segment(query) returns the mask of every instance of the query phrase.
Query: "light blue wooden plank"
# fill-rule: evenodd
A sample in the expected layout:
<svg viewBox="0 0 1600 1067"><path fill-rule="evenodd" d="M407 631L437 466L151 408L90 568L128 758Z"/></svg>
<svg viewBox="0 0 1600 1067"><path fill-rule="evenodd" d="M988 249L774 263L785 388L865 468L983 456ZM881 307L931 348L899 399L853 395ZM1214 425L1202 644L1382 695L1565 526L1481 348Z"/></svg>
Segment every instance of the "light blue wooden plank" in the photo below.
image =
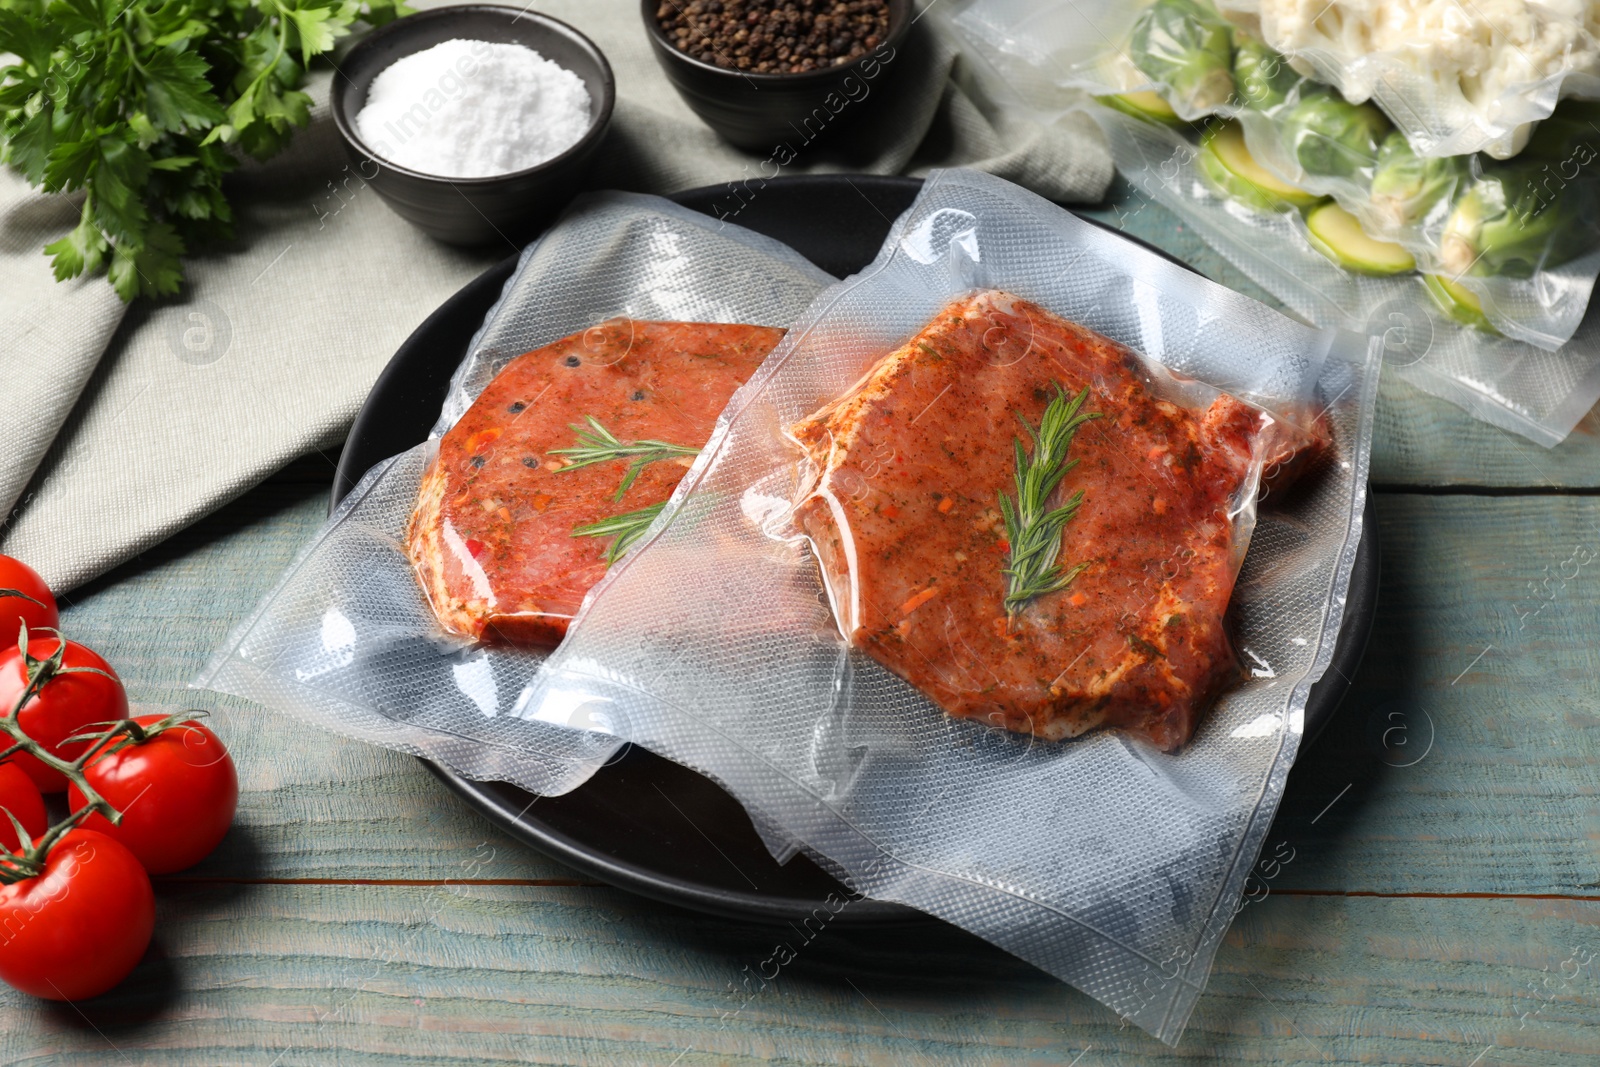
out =
<svg viewBox="0 0 1600 1067"><path fill-rule="evenodd" d="M1276 834L1299 850L1283 884L1325 890L1548 893L1591 893L1600 882L1600 816L1596 815L1594 767L1600 762L1600 691L1593 635L1600 631L1600 559L1586 568L1539 612L1527 584L1557 574L1581 544L1600 556L1600 499L1585 497L1496 498L1381 494L1377 502L1385 574L1378 619L1365 666L1328 736L1296 769ZM321 519L322 487L273 485L174 542L165 552L85 592L65 614L68 630L112 658L137 699L214 705L218 726L235 750L243 782L239 825L220 851L193 873L231 877L452 878L481 845L495 856L482 878L573 878L572 872L509 841L449 794L412 759L305 728L256 707L182 689L233 623L247 611ZM1435 748L1415 767L1390 767L1372 750L1367 731L1397 709L1433 723ZM1351 789L1316 823L1311 822L1347 784Z"/></svg>
<svg viewBox="0 0 1600 1067"><path fill-rule="evenodd" d="M82 1006L44 1007L1 993L0 1062L11 1064L329 1065L397 1063L456 1064L1053 1064L1108 1065L1469 1064L1522 1064L1589 1067L1600 1041L1600 978L1574 961L1573 948L1600 952L1600 903L1402 900L1276 897L1245 911L1219 954L1216 971L1177 1050L1169 1050L1089 999L993 949L948 929L865 935L829 927L807 944L795 934L685 915L605 889L258 886L163 890L159 952L120 993ZM787 939L795 957L767 986L742 984Z"/></svg>
<svg viewBox="0 0 1600 1067"><path fill-rule="evenodd" d="M1296 770L1271 842L1286 839L1299 855L1282 873L1288 886L1397 892L1600 893L1600 651L1600 499L1588 495L1516 498L1380 494L1376 500L1384 570L1377 623L1356 683L1326 737L1306 752Z"/></svg>
<svg viewBox="0 0 1600 1067"><path fill-rule="evenodd" d="M242 783L236 825L217 852L185 876L449 878L482 847L496 858L479 876L497 878L572 879L572 871L517 845L450 794L415 759L300 725L247 702L186 688L232 627L246 616L324 519L327 482L272 481L126 566L76 592L63 612L64 632L104 654L122 676L134 701L206 708L234 757ZM327 476L326 466L314 462L296 466L297 475Z"/></svg>

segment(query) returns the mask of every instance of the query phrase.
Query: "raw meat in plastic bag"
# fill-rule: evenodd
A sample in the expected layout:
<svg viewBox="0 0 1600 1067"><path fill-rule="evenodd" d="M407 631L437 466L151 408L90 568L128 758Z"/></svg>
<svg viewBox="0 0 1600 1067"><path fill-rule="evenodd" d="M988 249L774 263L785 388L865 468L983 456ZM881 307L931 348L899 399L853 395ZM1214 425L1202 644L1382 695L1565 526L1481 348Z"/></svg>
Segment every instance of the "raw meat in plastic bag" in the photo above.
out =
<svg viewBox="0 0 1600 1067"><path fill-rule="evenodd" d="M460 420L441 438L437 457L422 481L418 509L407 531L408 551L435 612L446 629L476 640L534 646L556 645L591 587L648 525L699 452L729 396L747 379L782 336L782 328L734 324L658 322L616 318L517 357L494 378Z"/></svg>
<svg viewBox="0 0 1600 1067"><path fill-rule="evenodd" d="M586 781L622 744L581 706L537 715L522 699L544 656L536 650L486 646L443 632L421 588L406 549L407 528L440 441L515 357L617 319L787 326L832 278L785 245L655 197L606 192L580 198L545 235L528 247L455 374L431 439L368 470L254 611L223 643L194 685L247 698L336 733L434 760L469 778L505 780L546 796L564 793ZM561 436L570 435L568 408L542 412L538 396L518 396L524 421L545 418Z"/></svg>
<svg viewBox="0 0 1600 1067"><path fill-rule="evenodd" d="M616 734L707 775L743 803L776 856L798 846L859 893L910 905L950 921L1070 982L1169 1043L1180 1035L1235 910L1298 748L1307 693L1329 665L1360 534L1380 347L1374 339L1297 324L992 176L935 171L870 266L820 296L726 409L706 450L646 538L606 575L524 698L530 714L584 711ZM1292 425L1320 425L1329 447L1306 460L1301 481L1258 510L1230 605L1242 677L1217 700L1189 743L1173 754L1114 730L1057 743L946 715L926 696L845 641L816 558L794 515L808 483L791 427L858 388L868 372L954 301L986 289L1001 289L1138 352L1151 371L1193 381L1200 411L1223 391ZM1003 457L1014 456L1015 420L991 445Z"/></svg>
<svg viewBox="0 0 1600 1067"><path fill-rule="evenodd" d="M1317 438L1230 396L1145 366L1135 353L1011 294L987 290L945 306L928 326L879 362L859 387L790 429L808 459L795 519L817 556L845 638L952 714L1057 741L1103 725L1121 727L1171 751L1188 739L1218 693L1237 680L1239 670L1224 617L1254 518L1254 501L1263 467L1289 464ZM996 444L1017 439L1018 454ZM1021 472L1051 462L1056 471Z"/></svg>

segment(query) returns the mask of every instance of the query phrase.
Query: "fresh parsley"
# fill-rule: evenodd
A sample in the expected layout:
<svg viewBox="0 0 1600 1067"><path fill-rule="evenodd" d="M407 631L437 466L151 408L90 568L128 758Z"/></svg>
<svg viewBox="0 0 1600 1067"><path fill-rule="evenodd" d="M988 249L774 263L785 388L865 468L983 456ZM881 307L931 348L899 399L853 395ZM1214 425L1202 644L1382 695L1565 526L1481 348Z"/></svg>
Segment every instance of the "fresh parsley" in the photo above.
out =
<svg viewBox="0 0 1600 1067"><path fill-rule="evenodd" d="M232 212L221 183L244 153L262 160L274 154L308 121L310 98L298 89L311 59L326 52L360 20L377 26L409 12L401 0L0 0L0 51L16 57L0 70L0 158L32 185L49 193L84 193L78 224L65 237L46 246L58 281L103 270L122 299L176 293L183 276L181 257L203 242L231 237Z"/></svg>

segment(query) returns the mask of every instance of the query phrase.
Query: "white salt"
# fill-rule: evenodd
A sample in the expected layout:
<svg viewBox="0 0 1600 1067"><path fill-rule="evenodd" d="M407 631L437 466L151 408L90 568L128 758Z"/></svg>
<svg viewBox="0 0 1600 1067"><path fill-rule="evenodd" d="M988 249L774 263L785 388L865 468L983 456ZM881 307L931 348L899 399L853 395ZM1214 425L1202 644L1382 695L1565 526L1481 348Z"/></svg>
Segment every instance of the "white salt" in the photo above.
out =
<svg viewBox="0 0 1600 1067"><path fill-rule="evenodd" d="M360 136L379 156L408 169L443 177L484 177L521 170L552 159L580 140L590 125L591 98L581 78L525 46L453 39L397 60L374 79L355 123Z"/></svg>

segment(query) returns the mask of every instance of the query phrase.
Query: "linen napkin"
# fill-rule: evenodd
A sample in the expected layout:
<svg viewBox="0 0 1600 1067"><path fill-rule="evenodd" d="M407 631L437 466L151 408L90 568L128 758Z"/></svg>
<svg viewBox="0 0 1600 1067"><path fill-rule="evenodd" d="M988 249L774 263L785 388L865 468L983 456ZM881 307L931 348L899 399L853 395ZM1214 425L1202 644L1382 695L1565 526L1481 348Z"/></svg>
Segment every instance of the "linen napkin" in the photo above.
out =
<svg viewBox="0 0 1600 1067"><path fill-rule="evenodd" d="M330 462L372 382L399 344L427 314L478 273L516 250L508 245L463 250L435 242L395 215L347 164L327 107L332 71L311 77L312 120L281 157L241 168L228 185L237 220L235 240L186 260L187 282L178 298L121 305L102 277L56 284L41 247L70 228L81 203L74 197L41 197L8 171L0 175L0 552L30 562L57 591L70 589L116 566L242 493L294 458L320 451ZM835 142L808 146L783 173L840 171L919 174L935 166L973 166L1007 178L1059 201L1093 201L1103 196L1113 170L1102 140L1086 118L1032 121L996 107L953 48L920 25L868 115ZM634 0L561 0L535 6L589 34L612 63L618 90L612 128L589 175L589 186L658 193L755 176L764 157L727 146L689 111L658 69Z"/></svg>

